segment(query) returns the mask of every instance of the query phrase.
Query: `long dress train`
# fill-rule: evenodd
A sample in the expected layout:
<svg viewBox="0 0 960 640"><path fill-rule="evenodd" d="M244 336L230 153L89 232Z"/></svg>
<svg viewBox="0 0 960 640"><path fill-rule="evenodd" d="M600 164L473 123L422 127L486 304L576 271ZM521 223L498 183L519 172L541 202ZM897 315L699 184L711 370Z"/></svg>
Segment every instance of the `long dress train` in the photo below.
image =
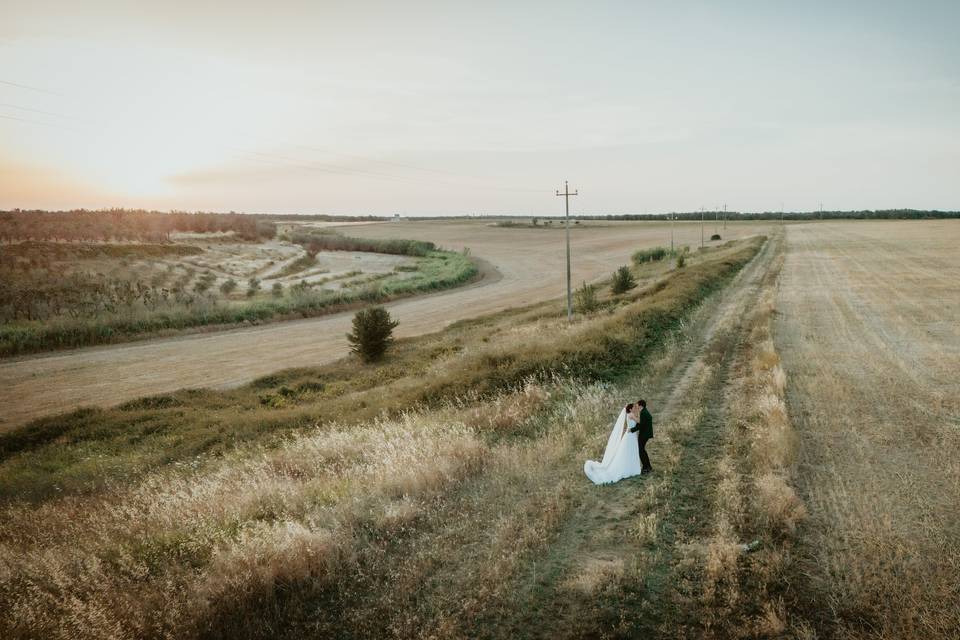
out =
<svg viewBox="0 0 960 640"><path fill-rule="evenodd" d="M607 484L641 473L641 465L639 457L639 442L636 434L625 431L626 419L626 412L624 408L618 417L609 436L607 445L602 458L600 462L589 460L584 463L584 472L590 480L596 484Z"/></svg>

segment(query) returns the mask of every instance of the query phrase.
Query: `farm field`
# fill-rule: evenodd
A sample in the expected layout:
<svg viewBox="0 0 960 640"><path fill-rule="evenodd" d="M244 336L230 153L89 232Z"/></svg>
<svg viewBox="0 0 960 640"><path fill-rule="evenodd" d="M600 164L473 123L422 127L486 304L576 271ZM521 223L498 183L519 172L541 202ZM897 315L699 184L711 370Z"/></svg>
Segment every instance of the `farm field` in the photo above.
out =
<svg viewBox="0 0 960 640"><path fill-rule="evenodd" d="M81 405L112 405L143 395L201 386L220 388L235 386L267 374L282 366L314 366L341 358L348 352L343 335L349 330L350 314L344 313L310 319L124 344L102 346L40 356L20 357L0 362L0 430L8 429L41 415L60 412ZM350 225L348 235L361 238L412 238L435 242L439 247L456 250L469 249L471 257L479 258L484 276L478 283L455 290L391 303L387 306L400 321L398 336L411 336L435 331L455 321L563 295L564 233L558 229L494 228L483 222L407 221L400 223ZM595 223L572 232L574 282L597 280L629 261L631 252L640 248L669 244L669 224L645 223ZM696 248L701 240L699 223L676 223L676 242ZM725 240L762 233L770 223L729 223ZM714 227L707 225L707 238Z"/></svg>
<svg viewBox="0 0 960 640"><path fill-rule="evenodd" d="M0 619L10 637L68 637L79 628L91 636L190 637L371 637L954 638L960 624L954 604L960 585L960 404L960 370L958 221L769 224L763 234L693 252L683 269L666 260L633 265L638 287L617 296L602 282L598 309L566 323L562 297L473 315L428 334L403 338L384 363L365 368L350 358L272 373L241 387L157 393L111 408L46 418L0 435L0 603L27 616ZM618 404L641 396L649 401L657 435L648 447L656 472L596 487L583 476L582 461L599 457ZM428 229L416 232L451 246L456 229ZM397 305L421 303L494 288L482 285ZM373 224L362 232L387 233Z"/></svg>
<svg viewBox="0 0 960 640"><path fill-rule="evenodd" d="M788 408L800 439L796 484L811 516L800 547L804 580L795 585L796 596L824 637L945 638L960 634L960 410L960 221L825 223L788 227L786 259L777 304L776 342L788 377Z"/></svg>

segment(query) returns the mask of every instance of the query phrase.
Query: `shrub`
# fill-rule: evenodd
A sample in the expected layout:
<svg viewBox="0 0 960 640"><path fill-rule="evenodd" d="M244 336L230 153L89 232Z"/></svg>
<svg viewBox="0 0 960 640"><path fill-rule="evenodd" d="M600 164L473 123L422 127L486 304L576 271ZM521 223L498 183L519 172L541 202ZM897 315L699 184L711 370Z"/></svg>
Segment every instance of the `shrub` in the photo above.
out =
<svg viewBox="0 0 960 640"><path fill-rule="evenodd" d="M672 252L664 247L656 247L649 249L637 250L632 256L632 261L638 265L648 262L652 262L662 260L672 253Z"/></svg>
<svg viewBox="0 0 960 640"><path fill-rule="evenodd" d="M303 245L311 251L359 251L424 257L437 248L432 242L398 239L366 239L349 237L333 234L301 233L292 233L291 238L293 242Z"/></svg>
<svg viewBox="0 0 960 640"><path fill-rule="evenodd" d="M248 281L248 288L246 293L248 297L252 297L260 289L261 285L260 280L252 276Z"/></svg>
<svg viewBox="0 0 960 640"><path fill-rule="evenodd" d="M589 313L594 311L600 306L596 296L596 286L584 282L580 288L575 293L575 299L578 310L582 313Z"/></svg>
<svg viewBox="0 0 960 640"><path fill-rule="evenodd" d="M376 306L358 311L353 318L353 331L347 334L347 338L350 345L351 352L358 354L365 362L372 362L380 359L393 341L392 333L398 322L392 319L388 311L382 307Z"/></svg>
<svg viewBox="0 0 960 640"><path fill-rule="evenodd" d="M276 282L272 285L271 292L274 297L282 297L283 293L283 286L280 282Z"/></svg>
<svg viewBox="0 0 960 640"><path fill-rule="evenodd" d="M685 258L686 252L684 251L677 254L676 261L676 268L680 269L684 267L685 263Z"/></svg>
<svg viewBox="0 0 960 640"><path fill-rule="evenodd" d="M710 240L712 241L716 241L721 240L721 236L718 234L712 234Z"/></svg>
<svg viewBox="0 0 960 640"><path fill-rule="evenodd" d="M628 266L621 266L613 275L611 289L614 294L621 294L634 288L638 284Z"/></svg>
<svg viewBox="0 0 960 640"><path fill-rule="evenodd" d="M222 283L220 286L220 290L224 295L228 295L237 288L237 283L232 277Z"/></svg>
<svg viewBox="0 0 960 640"><path fill-rule="evenodd" d="M216 279L214 275L208 271L197 280L194 284L194 291L200 294L204 293L212 286Z"/></svg>

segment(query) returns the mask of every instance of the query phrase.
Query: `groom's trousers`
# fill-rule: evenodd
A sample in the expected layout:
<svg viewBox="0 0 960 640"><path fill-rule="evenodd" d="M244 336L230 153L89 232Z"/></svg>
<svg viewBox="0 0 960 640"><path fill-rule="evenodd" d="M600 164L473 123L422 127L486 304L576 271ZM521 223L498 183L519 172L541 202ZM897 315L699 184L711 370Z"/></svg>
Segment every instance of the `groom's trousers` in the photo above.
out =
<svg viewBox="0 0 960 640"><path fill-rule="evenodd" d="M645 448L647 442L650 438L643 437L639 437L639 455L643 471L651 471L652 469L648 455Z"/></svg>

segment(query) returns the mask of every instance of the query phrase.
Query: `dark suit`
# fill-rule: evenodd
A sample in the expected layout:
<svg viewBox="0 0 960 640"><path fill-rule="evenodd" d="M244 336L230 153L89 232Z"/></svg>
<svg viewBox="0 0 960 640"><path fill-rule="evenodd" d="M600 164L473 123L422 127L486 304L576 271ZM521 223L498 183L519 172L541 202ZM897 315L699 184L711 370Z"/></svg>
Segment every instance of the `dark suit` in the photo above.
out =
<svg viewBox="0 0 960 640"><path fill-rule="evenodd" d="M645 446L648 440L653 438L652 416L649 412L646 407L643 407L639 416L639 422L630 431L638 433L639 445L639 454L643 471L652 471L652 467L648 456L645 450Z"/></svg>

